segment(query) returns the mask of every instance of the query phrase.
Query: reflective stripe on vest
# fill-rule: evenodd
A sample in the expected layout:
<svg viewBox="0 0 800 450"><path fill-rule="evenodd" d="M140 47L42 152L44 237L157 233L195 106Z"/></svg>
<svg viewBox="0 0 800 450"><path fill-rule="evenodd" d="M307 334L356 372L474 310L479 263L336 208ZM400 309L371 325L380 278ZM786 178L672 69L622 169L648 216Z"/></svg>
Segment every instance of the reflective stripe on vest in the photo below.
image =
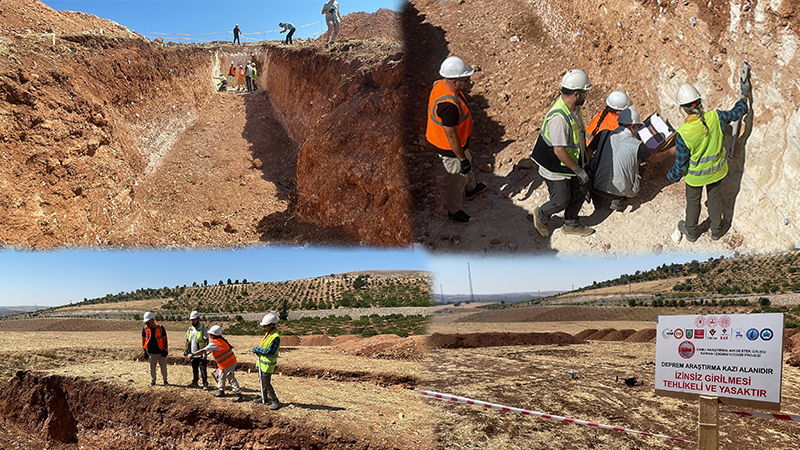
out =
<svg viewBox="0 0 800 450"><path fill-rule="evenodd" d="M262 373L273 373L276 365L279 352L279 348L276 352L274 357L267 357L264 355L258 355L259 359L260 369ZM280 336L276 330L275 332L265 335L261 342L259 346L266 350L270 347L273 341Z"/></svg>
<svg viewBox="0 0 800 450"><path fill-rule="evenodd" d="M237 360L229 345L223 339L218 339L210 338L212 343L219 347L219 350L214 350L211 352L214 357L218 367L222 370L224 370L231 366L236 364Z"/></svg>
<svg viewBox="0 0 800 450"><path fill-rule="evenodd" d="M156 323L155 326L155 338L158 344L160 350L166 350L166 345L165 338L162 334L162 327ZM149 342L152 336L151 330L149 327L145 327L145 333L146 337L145 341L143 345L143 349L147 350Z"/></svg>
<svg viewBox="0 0 800 450"><path fill-rule="evenodd" d="M236 68L233 66L231 66L229 71L229 75L234 76L236 75Z"/></svg>
<svg viewBox="0 0 800 450"><path fill-rule="evenodd" d="M572 132L567 135L568 140L565 150L572 160L583 166L579 160L581 155L581 149L579 144L584 130L580 129L576 121L564 102L563 98L559 97L555 104L551 108L545 116L541 130L540 137L544 145L539 148L534 147L534 152L532 158L538 165L553 173L566 176L575 176L575 173L570 169L555 155L552 142L549 136L548 124L551 119L556 116L562 117ZM577 111L578 116L583 124L582 112Z"/></svg>
<svg viewBox="0 0 800 450"><path fill-rule="evenodd" d="M723 135L718 114L715 109L704 114L705 121L708 126L707 133L699 118L690 116L687 121L677 130L690 152L689 167L684 181L690 186L699 187L714 183L724 178L728 172L727 160L722 145Z"/></svg>
<svg viewBox="0 0 800 450"><path fill-rule="evenodd" d="M452 150L444 129L444 126L437 112L438 105L445 102L454 104L458 108L459 114L459 120L456 128L460 144L463 148L472 132L473 126L473 120L468 106L461 96L457 93L449 89L445 86L446 80L442 79L435 83L429 97L427 125L426 130L426 139L433 145L438 148L445 150Z"/></svg>

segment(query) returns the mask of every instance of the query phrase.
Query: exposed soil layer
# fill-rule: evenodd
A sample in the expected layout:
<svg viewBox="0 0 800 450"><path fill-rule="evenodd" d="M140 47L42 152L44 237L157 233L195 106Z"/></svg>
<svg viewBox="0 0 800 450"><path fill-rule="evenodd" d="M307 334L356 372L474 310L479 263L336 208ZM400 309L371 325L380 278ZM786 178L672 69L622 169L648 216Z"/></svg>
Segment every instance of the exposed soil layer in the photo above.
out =
<svg viewBox="0 0 800 450"><path fill-rule="evenodd" d="M455 349L523 345L529 345L576 344L584 342L564 332L556 332L554 333L486 333L460 334L445 334L435 333L430 336L428 341L431 348Z"/></svg>
<svg viewBox="0 0 800 450"><path fill-rule="evenodd" d="M0 407L5 425L15 431L39 436L49 444L77 443L85 448L102 449L135 448L169 448L172 444L179 448L200 449L210 448L247 449L279 448L283 449L352 448L405 448L401 443L392 447L381 447L371 442L339 432L334 433L320 432L310 427L302 420L290 420L268 412L254 416L242 410L216 407L198 398L184 398L170 392L150 393L132 391L108 383L55 375L47 375L19 371L8 386L0 392Z"/></svg>

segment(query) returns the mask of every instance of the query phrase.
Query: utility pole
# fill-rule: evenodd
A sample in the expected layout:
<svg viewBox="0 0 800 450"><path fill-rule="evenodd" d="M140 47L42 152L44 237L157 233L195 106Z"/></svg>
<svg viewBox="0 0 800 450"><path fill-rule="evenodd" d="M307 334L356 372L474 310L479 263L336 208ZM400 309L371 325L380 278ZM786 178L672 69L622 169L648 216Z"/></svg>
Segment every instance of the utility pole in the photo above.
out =
<svg viewBox="0 0 800 450"><path fill-rule="evenodd" d="M469 262L467 263L468 267L468 272L470 288L470 301L473 302L474 302L474 296L472 283L471 276L471 272Z"/></svg>
<svg viewBox="0 0 800 450"><path fill-rule="evenodd" d="M444 303L443 288L441 283L440 285L440 298L442 303Z"/></svg>

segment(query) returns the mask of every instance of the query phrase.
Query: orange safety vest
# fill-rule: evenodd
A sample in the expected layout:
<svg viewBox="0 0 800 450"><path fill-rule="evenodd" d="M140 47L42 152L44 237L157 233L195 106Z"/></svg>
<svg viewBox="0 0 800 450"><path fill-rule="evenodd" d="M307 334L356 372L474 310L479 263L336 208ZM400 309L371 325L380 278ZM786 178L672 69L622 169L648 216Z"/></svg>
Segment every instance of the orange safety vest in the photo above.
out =
<svg viewBox="0 0 800 450"><path fill-rule="evenodd" d="M609 110L605 108L595 116L586 128L587 143L601 131L605 130L609 130L613 131L619 127L618 120L619 112Z"/></svg>
<svg viewBox="0 0 800 450"><path fill-rule="evenodd" d="M443 79L436 82L434 85L429 98L426 137L427 141L439 149L448 150L452 150L446 135L441 119L437 113L437 108L440 103L447 102L455 104L459 111L459 121L457 125L457 132L461 146L465 145L473 129L473 120L468 106L461 95L459 95L445 86L446 80Z"/></svg>
<svg viewBox="0 0 800 450"><path fill-rule="evenodd" d="M166 350L166 341L165 337L162 332L162 327L156 323L155 326L155 338L157 341L160 350ZM151 328L145 326L145 341L143 345L143 349L147 350L149 342L152 336L151 332Z"/></svg>
<svg viewBox="0 0 800 450"><path fill-rule="evenodd" d="M231 366L236 364L237 360L230 346L222 338L215 338L209 334L209 340L221 350L212 350L212 354L214 357L218 367L222 370L224 370Z"/></svg>
<svg viewBox="0 0 800 450"><path fill-rule="evenodd" d="M236 75L236 67L232 65L231 64L229 71L229 75L234 76Z"/></svg>
<svg viewBox="0 0 800 450"><path fill-rule="evenodd" d="M239 72L238 79L243 80L244 80L244 73L245 75L244 69L239 69Z"/></svg>

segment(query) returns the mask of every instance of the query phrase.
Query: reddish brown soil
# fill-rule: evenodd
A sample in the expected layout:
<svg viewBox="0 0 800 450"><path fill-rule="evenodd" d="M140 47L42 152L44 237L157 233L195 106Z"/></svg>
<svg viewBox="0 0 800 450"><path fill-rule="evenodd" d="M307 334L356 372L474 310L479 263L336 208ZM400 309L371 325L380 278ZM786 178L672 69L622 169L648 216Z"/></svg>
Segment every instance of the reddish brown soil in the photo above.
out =
<svg viewBox="0 0 800 450"><path fill-rule="evenodd" d="M583 339L587 339L590 336L598 331L597 329L586 329L574 335L575 338L585 340Z"/></svg>
<svg viewBox="0 0 800 450"><path fill-rule="evenodd" d="M349 436L343 431L334 435L317 432L302 421L292 421L275 414L266 413L254 416L245 411L212 404L198 398L184 397L174 393L148 393L129 391L122 387L101 382L52 375L44 376L27 372L18 372L8 387L0 391L0 408L5 426L23 436L31 434L48 443L48 448L73 448L59 445L77 442L85 448L100 449L138 448L149 449L177 447L191 449L215 448L222 441L227 449L259 449L274 448L289 449L338 448L375 449L375 443L356 436ZM389 448L407 448L400 442ZM109 402L110 398L124 401Z"/></svg>
<svg viewBox="0 0 800 450"><path fill-rule="evenodd" d="M602 329L593 334L586 338L588 340L601 340L608 335L618 330L612 328L608 328L606 329Z"/></svg>
<svg viewBox="0 0 800 450"><path fill-rule="evenodd" d="M300 346L327 346L331 345L331 338L325 335L311 335L309 336L304 336L300 338Z"/></svg>
<svg viewBox="0 0 800 450"><path fill-rule="evenodd" d="M301 341L300 337L296 336L292 336L291 335L287 336L281 336L281 345L284 346L296 346L301 345Z"/></svg>
<svg viewBox="0 0 800 450"><path fill-rule="evenodd" d="M407 360L413 360L418 361L423 359L427 353L429 338L428 336L411 336L407 338L402 338L396 335L378 335L367 339L352 339L343 341L339 343L334 343L332 348L336 349L349 356L361 356L382 359Z"/></svg>
<svg viewBox="0 0 800 450"><path fill-rule="evenodd" d="M435 333L429 337L429 347L434 348L454 349L465 348L473 348L524 345L576 344L585 342L566 333L560 332L553 333L486 333L460 334L443 334Z"/></svg>
<svg viewBox="0 0 800 450"><path fill-rule="evenodd" d="M656 336L657 336L656 329L642 329L633 334L626 339L625 338L625 342L655 342Z"/></svg>
<svg viewBox="0 0 800 450"><path fill-rule="evenodd" d="M636 330L628 329L618 330L608 334L600 340L607 341L626 341L628 337L636 333Z"/></svg>
<svg viewBox="0 0 800 450"><path fill-rule="evenodd" d="M402 40L402 34L399 25L400 13L392 10L382 8L373 13L359 12L355 12L345 15L342 19L340 31L337 37L337 41L378 39L401 42Z"/></svg>

